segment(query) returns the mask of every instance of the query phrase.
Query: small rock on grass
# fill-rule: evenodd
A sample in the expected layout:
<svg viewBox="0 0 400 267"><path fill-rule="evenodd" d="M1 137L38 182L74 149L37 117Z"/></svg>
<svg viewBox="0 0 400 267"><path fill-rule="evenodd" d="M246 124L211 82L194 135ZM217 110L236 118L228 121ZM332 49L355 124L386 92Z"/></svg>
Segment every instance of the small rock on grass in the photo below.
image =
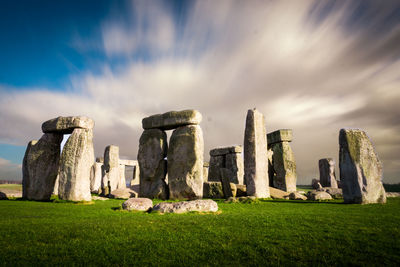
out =
<svg viewBox="0 0 400 267"><path fill-rule="evenodd" d="M143 211L147 211L153 207L153 203L151 199L145 198L131 198L127 200L122 204L122 208L125 210L132 211L130 210Z"/></svg>
<svg viewBox="0 0 400 267"><path fill-rule="evenodd" d="M152 211L155 211L161 213L183 213L195 211L198 212L217 212L218 210L218 205L215 201L208 199L204 200L195 200L191 201L173 202L163 202L158 204L153 207Z"/></svg>
<svg viewBox="0 0 400 267"><path fill-rule="evenodd" d="M289 199L292 200L307 200L307 197L303 195L296 192L293 192L289 194Z"/></svg>

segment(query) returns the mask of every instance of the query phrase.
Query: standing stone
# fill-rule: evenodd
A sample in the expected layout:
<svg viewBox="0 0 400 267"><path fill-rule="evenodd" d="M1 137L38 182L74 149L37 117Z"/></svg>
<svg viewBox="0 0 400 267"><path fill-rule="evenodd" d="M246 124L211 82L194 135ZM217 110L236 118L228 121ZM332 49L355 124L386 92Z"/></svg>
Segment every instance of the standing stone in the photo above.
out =
<svg viewBox="0 0 400 267"><path fill-rule="evenodd" d="M94 193L98 193L101 189L102 171L102 169L103 163L99 162L95 162L92 167L91 170L91 174L90 178L91 184L90 183L91 192Z"/></svg>
<svg viewBox="0 0 400 267"><path fill-rule="evenodd" d="M203 159L204 147L203 134L199 125L190 125L177 128L172 134L170 140L170 144L168 152L168 175L170 194L171 199L188 199L201 198L203 194Z"/></svg>
<svg viewBox="0 0 400 267"><path fill-rule="evenodd" d="M208 181L209 166L209 162L204 162L203 165L203 179L204 181Z"/></svg>
<svg viewBox="0 0 400 267"><path fill-rule="evenodd" d="M224 196L227 200L230 197L234 197L233 193L232 192L230 184L231 176L233 176L233 174L229 169L223 168L221 170L220 168L221 176L221 182L224 195Z"/></svg>
<svg viewBox="0 0 400 267"><path fill-rule="evenodd" d="M102 192L105 192L107 190L106 187L110 186L109 190L113 191L117 189L119 189L120 181L119 157L119 147L114 145L110 145L105 148L104 157L104 166L102 174L103 178L101 188L102 186Z"/></svg>
<svg viewBox="0 0 400 267"><path fill-rule="evenodd" d="M227 169L231 170L232 174L232 177L230 181L231 182L235 184L243 184L244 171L243 160L241 154L237 153L231 153L226 155L225 160L226 165L225 165Z"/></svg>
<svg viewBox="0 0 400 267"><path fill-rule="evenodd" d="M251 110L248 110L246 121L245 135L244 140L244 179L246 186L248 196L254 196L258 198L267 198L270 196L269 191L268 166L267 145L267 141L264 116L255 109Z"/></svg>
<svg viewBox="0 0 400 267"><path fill-rule="evenodd" d="M296 187L297 178L296 165L294 154L289 143L292 141L292 129L282 129L270 133L267 135L269 154L269 173L270 185L281 190L288 192L295 192L297 188ZM271 152L273 154L270 156Z"/></svg>
<svg viewBox="0 0 400 267"><path fill-rule="evenodd" d="M139 196L142 197L149 198L168 199L168 188L165 179L167 171L167 165L164 159L167 155L168 146L167 145L167 136L164 131L157 129L144 130L141 136L139 142L138 160L140 169L140 191Z"/></svg>
<svg viewBox="0 0 400 267"><path fill-rule="evenodd" d="M330 158L319 159L320 184L324 187L338 188L335 172L335 161L331 158Z"/></svg>
<svg viewBox="0 0 400 267"><path fill-rule="evenodd" d="M241 146L232 146L228 147L217 148L210 150L210 162L209 181L221 181L221 169L225 168L229 169L232 173L230 177L230 182L237 184L243 184L244 169L243 164L243 159L241 155L243 150Z"/></svg>
<svg viewBox="0 0 400 267"><path fill-rule="evenodd" d="M53 193L51 194L56 195L58 196L58 192L59 180L59 172L58 172L54 186Z"/></svg>
<svg viewBox="0 0 400 267"><path fill-rule="evenodd" d="M91 168L94 162L93 133L92 129L75 128L66 143L63 149L60 162L59 194L59 199L74 201L91 201L90 186L90 176Z"/></svg>
<svg viewBox="0 0 400 267"><path fill-rule="evenodd" d="M125 165L119 165L119 183L118 181L117 189L125 189L126 187L126 182L125 169Z"/></svg>
<svg viewBox="0 0 400 267"><path fill-rule="evenodd" d="M217 181L219 182L221 178L220 173L220 169L225 167L224 159L225 161L225 159L223 155L219 155L217 156L210 156L209 170L208 175L208 181Z"/></svg>
<svg viewBox="0 0 400 267"><path fill-rule="evenodd" d="M356 203L360 204L377 203L386 203L386 194L382 184L382 165L367 134L363 131L355 129L341 129L339 136L340 151L339 152L339 163L341 184L343 191L344 203Z"/></svg>
<svg viewBox="0 0 400 267"><path fill-rule="evenodd" d="M51 133L45 133L38 142L36 140L29 142L27 147L23 161L23 198L31 200L49 200L53 191L59 168L60 154L60 145L63 138L63 134Z"/></svg>

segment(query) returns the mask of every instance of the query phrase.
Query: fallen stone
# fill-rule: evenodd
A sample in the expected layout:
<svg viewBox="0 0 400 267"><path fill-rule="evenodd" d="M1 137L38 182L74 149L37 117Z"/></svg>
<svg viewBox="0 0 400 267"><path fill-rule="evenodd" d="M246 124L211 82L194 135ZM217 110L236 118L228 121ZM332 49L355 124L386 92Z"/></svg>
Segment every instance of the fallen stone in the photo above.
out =
<svg viewBox="0 0 400 267"><path fill-rule="evenodd" d="M269 189L268 166L267 143L265 124L265 120L263 115L255 109L247 111L246 124L244 142L244 181L246 185L247 195L259 198L266 198L270 197Z"/></svg>
<svg viewBox="0 0 400 267"><path fill-rule="evenodd" d="M93 136L93 132L94 131L80 128L76 128L72 133L64 146L60 160L59 183L59 193L58 195L60 199L74 201L91 201L90 184L90 176L91 168L94 163L94 159Z"/></svg>
<svg viewBox="0 0 400 267"><path fill-rule="evenodd" d="M324 187L338 188L337 181L336 183L335 166L335 161L331 158L330 158L319 159L320 184Z"/></svg>
<svg viewBox="0 0 400 267"><path fill-rule="evenodd" d="M291 142L292 140L292 130L290 129L281 129L267 134L267 139L268 145L271 145L275 143L284 142Z"/></svg>
<svg viewBox="0 0 400 267"><path fill-rule="evenodd" d="M312 181L311 185L313 189L317 189L321 187L322 187L319 180L317 179L312 179Z"/></svg>
<svg viewBox="0 0 400 267"><path fill-rule="evenodd" d="M392 197L390 198L395 197L400 197L400 192L386 192L386 196L388 197Z"/></svg>
<svg viewBox="0 0 400 267"><path fill-rule="evenodd" d="M151 199L145 198L131 198L127 200L122 204L122 208L125 210L132 211L132 210L141 211L146 211L150 210L153 206L153 203Z"/></svg>
<svg viewBox="0 0 400 267"><path fill-rule="evenodd" d="M289 195L289 192L284 191L276 188L271 187L269 188L270 196L271 198L276 199L284 199L284 197Z"/></svg>
<svg viewBox="0 0 400 267"><path fill-rule="evenodd" d="M94 121L91 119L87 117L82 116L68 117L60 117L62 116L55 118L47 121L42 124L42 131L45 133L51 133L70 134L72 133L74 129L78 128L90 130L93 129L94 125Z"/></svg>
<svg viewBox="0 0 400 267"><path fill-rule="evenodd" d="M92 196L92 200L97 200L104 201L109 199L109 198L98 196Z"/></svg>
<svg viewBox="0 0 400 267"><path fill-rule="evenodd" d="M222 191L222 186L221 182L204 182L203 185L203 198L221 199L224 198L223 189Z"/></svg>
<svg viewBox="0 0 400 267"><path fill-rule="evenodd" d="M369 138L364 131L353 129L341 129L339 136L340 151L339 152L339 163L341 182L341 186L343 190L343 197L345 203L367 204L372 203L386 203L386 197L385 190L382 184L382 165Z"/></svg>
<svg viewBox="0 0 400 267"><path fill-rule="evenodd" d="M314 201L325 200L330 200L332 199L331 195L327 193L324 191L318 191L312 190L307 193L307 199L310 200Z"/></svg>
<svg viewBox="0 0 400 267"><path fill-rule="evenodd" d="M184 110L182 111L171 111L163 114L159 114L144 118L142 121L142 126L144 130L150 129L154 129L169 130L177 128L182 126L193 125L197 125L201 123L202 117L201 113L196 110Z"/></svg>
<svg viewBox="0 0 400 267"><path fill-rule="evenodd" d="M58 174L60 158L60 145L63 138L62 134L45 133L40 139L39 141L32 141L28 144L23 161L22 171L23 173L23 198L30 200L41 200L45 201L50 200L50 198L54 189L56 180Z"/></svg>
<svg viewBox="0 0 400 267"><path fill-rule="evenodd" d="M342 189L337 188L325 187L325 192L326 192L331 195L334 199L339 199L343 198L343 194Z"/></svg>
<svg viewBox="0 0 400 267"><path fill-rule="evenodd" d="M272 158L271 166L268 168L272 167L272 170L269 169L269 177L272 181L273 187L289 192L295 192L296 190L297 175L296 168L296 164L293 152L289 143L287 142L278 142L280 143L275 143L269 146L273 153Z"/></svg>
<svg viewBox="0 0 400 267"><path fill-rule="evenodd" d="M126 189L117 189L111 192L110 194L110 198L121 199L137 198L138 197L138 193L128 188L124 188Z"/></svg>
<svg viewBox="0 0 400 267"><path fill-rule="evenodd" d="M210 150L210 156L222 156L228 154L235 153L242 153L243 150L242 146L231 146L229 147L225 147L217 148Z"/></svg>
<svg viewBox="0 0 400 267"><path fill-rule="evenodd" d="M303 195L296 192L293 192L289 194L289 199L292 200L307 200L307 197Z"/></svg>
<svg viewBox="0 0 400 267"><path fill-rule="evenodd" d="M216 202L212 200L208 199L206 200L197 200L177 202L163 202L158 204L153 207L152 211L155 211L161 213L178 213L194 212L192 211L199 212L217 212L218 210L218 206Z"/></svg>
<svg viewBox="0 0 400 267"><path fill-rule="evenodd" d="M203 192L203 161L204 147L203 134L199 125L190 125L188 126L180 127L174 130L170 139L170 145L168 151L168 179L170 194L170 199L191 199L202 198Z"/></svg>
<svg viewBox="0 0 400 267"><path fill-rule="evenodd" d="M167 172L167 163L164 159L167 155L168 146L167 145L167 136L164 131L156 129L144 130L139 141L138 159L140 170L140 189L139 196L149 198L168 199L168 188L165 180Z"/></svg>

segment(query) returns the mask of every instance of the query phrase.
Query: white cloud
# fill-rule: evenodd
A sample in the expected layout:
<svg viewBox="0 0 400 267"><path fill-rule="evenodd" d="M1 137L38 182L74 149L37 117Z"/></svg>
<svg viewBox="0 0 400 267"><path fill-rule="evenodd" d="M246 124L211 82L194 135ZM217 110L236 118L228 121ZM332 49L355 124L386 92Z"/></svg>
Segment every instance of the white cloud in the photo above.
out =
<svg viewBox="0 0 400 267"><path fill-rule="evenodd" d="M177 27L174 23L172 12L164 10L162 4L146 3L135 8L132 14L135 19L127 24L111 17L101 25L104 50L109 57L124 55L131 60L124 69L112 70L106 62L100 74L87 73L71 78L73 86L68 92L52 92L44 90L34 90L18 91L0 90L0 142L25 144L31 139L39 139L41 134L40 126L43 121L61 115L86 115L95 119L95 149L97 155L101 155L105 146L112 143L120 146L122 156L136 158L138 142L141 132L141 119L146 116L171 110L194 108L200 110L203 115L202 127L204 132L207 159L209 149L219 146L243 143L244 125L247 109L256 107L265 114L268 131L284 128L293 128L295 138L292 144L298 164L299 183L307 183L318 174L318 159L324 157L338 157L338 132L341 127L355 127L365 129L374 141L385 166L386 179L390 182L398 182L400 171L398 153L394 154L394 146L385 146L385 133L389 132L392 140L399 140L400 111L396 104L400 99L399 61L389 61L378 56L371 57L370 53L386 43L393 31L386 34L382 41L376 37L372 51L366 42L369 29L356 28L350 35L344 27L345 18L354 11L352 4L336 4L326 18L315 21L308 16L314 3L309 1L233 2L198 1L191 7L187 20ZM152 59L147 61L133 61L130 57L146 48ZM399 50L395 47L392 56Z"/></svg>
<svg viewBox="0 0 400 267"><path fill-rule="evenodd" d="M3 158L0 158L0 180L13 180L17 181L22 179L22 166L21 164L17 164L10 162L10 161Z"/></svg>

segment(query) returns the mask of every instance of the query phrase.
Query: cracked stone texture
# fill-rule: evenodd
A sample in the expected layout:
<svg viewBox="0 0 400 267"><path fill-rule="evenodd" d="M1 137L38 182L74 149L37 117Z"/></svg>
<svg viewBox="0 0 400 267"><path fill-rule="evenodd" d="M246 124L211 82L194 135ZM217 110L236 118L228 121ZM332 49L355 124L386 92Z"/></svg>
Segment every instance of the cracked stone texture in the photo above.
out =
<svg viewBox="0 0 400 267"><path fill-rule="evenodd" d="M340 147L339 156L339 162L341 185L343 192L344 203L356 203L360 204L379 203L386 203L386 194L382 184L382 165L376 153L372 143L364 131L356 129L341 129L339 135L339 143Z"/></svg>

